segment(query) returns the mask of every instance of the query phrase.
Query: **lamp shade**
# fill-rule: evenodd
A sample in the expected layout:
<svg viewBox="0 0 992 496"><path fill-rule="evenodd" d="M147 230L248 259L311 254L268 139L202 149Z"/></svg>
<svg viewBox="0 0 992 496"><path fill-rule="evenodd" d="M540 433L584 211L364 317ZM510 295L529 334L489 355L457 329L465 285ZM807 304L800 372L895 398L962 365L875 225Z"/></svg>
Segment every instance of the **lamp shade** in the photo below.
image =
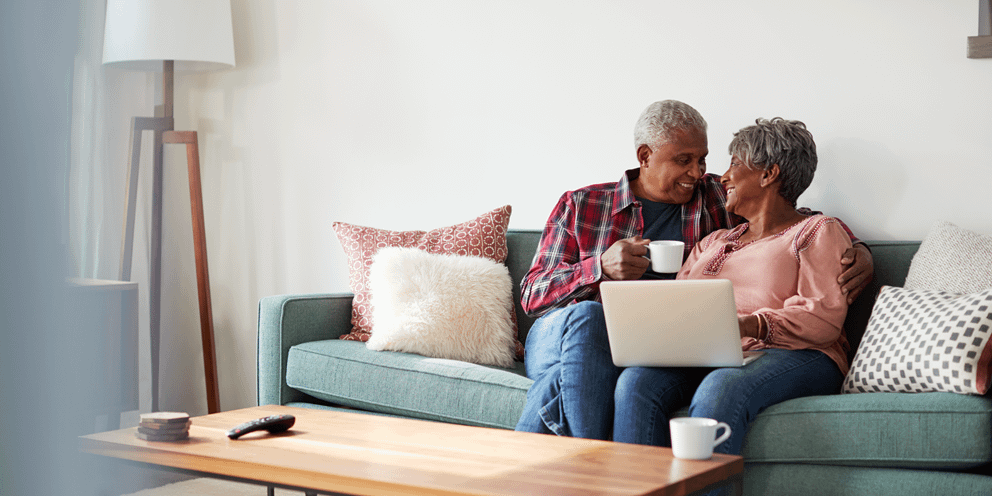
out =
<svg viewBox="0 0 992 496"><path fill-rule="evenodd" d="M162 72L163 61L174 60L176 71L203 71L230 68L235 65L231 8L230 0L107 0L103 61L105 65L127 69L154 72Z"/></svg>

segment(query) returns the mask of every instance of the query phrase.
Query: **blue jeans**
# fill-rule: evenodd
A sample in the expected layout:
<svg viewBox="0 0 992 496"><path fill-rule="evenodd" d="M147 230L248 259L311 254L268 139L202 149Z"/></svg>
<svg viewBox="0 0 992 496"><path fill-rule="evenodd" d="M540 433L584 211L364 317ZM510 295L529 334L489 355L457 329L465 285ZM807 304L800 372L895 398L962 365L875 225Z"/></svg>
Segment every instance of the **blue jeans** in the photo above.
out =
<svg viewBox="0 0 992 496"><path fill-rule="evenodd" d="M613 364L606 329L602 303L586 301L555 310L541 317L532 326L527 336L525 364L528 377L536 381L528 391L526 404L515 430L527 432L552 433L557 435L606 440L610 438L614 415L613 399L615 386L621 370Z"/></svg>
<svg viewBox="0 0 992 496"><path fill-rule="evenodd" d="M669 419L674 411L689 402L689 416L712 418L729 424L733 433L729 439L715 448L716 453L740 454L749 425L759 413L769 406L798 397L833 394L839 391L843 378L839 368L826 354L815 350L790 350L772 349L742 368L695 369L689 368L655 368L633 367L624 369L616 384L614 429L613 441L661 446L670 446Z"/></svg>

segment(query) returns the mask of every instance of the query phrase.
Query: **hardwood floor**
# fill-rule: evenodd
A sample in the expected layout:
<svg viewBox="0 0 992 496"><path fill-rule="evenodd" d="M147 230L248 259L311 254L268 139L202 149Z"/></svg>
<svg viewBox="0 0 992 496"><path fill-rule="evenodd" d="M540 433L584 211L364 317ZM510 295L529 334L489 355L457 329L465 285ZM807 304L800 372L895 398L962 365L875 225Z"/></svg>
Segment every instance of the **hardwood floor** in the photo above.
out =
<svg viewBox="0 0 992 496"><path fill-rule="evenodd" d="M94 485L92 493L96 496L119 496L178 482L193 479L194 477L161 469L147 468L134 464L115 460L93 457L88 460L87 472L96 476L90 481Z"/></svg>

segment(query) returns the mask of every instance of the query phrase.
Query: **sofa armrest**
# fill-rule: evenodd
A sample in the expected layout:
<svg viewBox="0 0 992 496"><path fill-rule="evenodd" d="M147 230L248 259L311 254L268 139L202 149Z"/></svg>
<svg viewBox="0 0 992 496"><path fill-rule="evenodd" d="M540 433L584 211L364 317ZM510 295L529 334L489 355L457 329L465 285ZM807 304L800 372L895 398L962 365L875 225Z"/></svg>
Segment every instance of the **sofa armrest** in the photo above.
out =
<svg viewBox="0 0 992 496"><path fill-rule="evenodd" d="M298 344L312 341L334 339L351 331L351 307L353 296L350 292L333 294L298 294L270 296L260 299L259 306L257 345L257 405L282 404L297 401L312 401L313 399L298 391L289 388L286 383L287 360L289 349Z"/></svg>

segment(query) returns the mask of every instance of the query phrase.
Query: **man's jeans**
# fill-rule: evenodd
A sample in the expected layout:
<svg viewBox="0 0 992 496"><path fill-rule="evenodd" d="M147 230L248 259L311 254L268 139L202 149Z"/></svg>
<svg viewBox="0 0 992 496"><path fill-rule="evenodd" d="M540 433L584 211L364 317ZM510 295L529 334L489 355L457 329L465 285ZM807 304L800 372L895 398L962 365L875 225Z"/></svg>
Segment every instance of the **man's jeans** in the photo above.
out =
<svg viewBox="0 0 992 496"><path fill-rule="evenodd" d="M711 369L691 368L652 368L632 367L623 370L616 386L616 404L613 441L662 446L670 446L669 418L673 411L690 402L689 416L712 418L729 424L733 433L729 439L715 448L716 453L740 454L749 425L759 413L769 406L794 398L837 393L843 380L840 369L826 354L815 350L790 350L773 349L764 350L765 354L744 367Z"/></svg>
<svg viewBox="0 0 992 496"><path fill-rule="evenodd" d="M528 391L526 405L515 430L594 439L609 439L612 430L614 389L621 370L613 365L606 329L602 303L586 301L555 310L541 317L532 325L526 340L526 355L525 364L528 377L536 381Z"/></svg>

